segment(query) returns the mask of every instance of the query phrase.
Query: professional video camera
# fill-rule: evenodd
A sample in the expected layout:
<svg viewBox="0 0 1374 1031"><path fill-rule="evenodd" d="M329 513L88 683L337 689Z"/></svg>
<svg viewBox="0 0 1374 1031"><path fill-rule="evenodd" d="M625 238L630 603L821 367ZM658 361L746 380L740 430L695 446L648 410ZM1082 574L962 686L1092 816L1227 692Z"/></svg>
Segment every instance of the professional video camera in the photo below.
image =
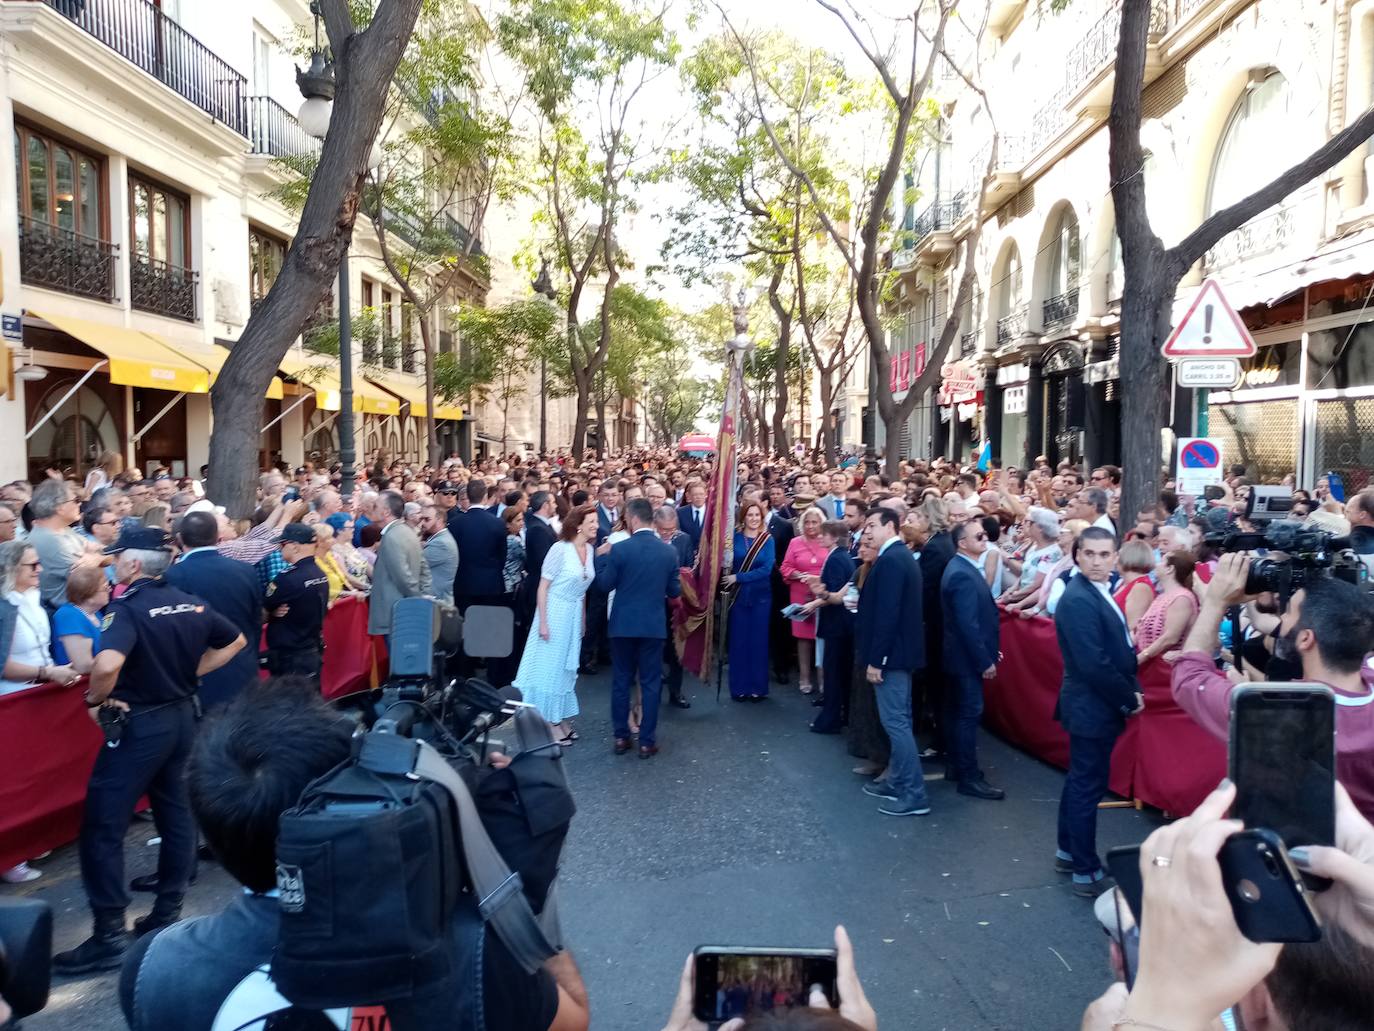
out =
<svg viewBox="0 0 1374 1031"><path fill-rule="evenodd" d="M50 964L53 920L51 908L46 902L28 899L0 899L0 995L11 1009L14 1022L38 1012L46 1005L50 983ZM2 1027L13 1026L7 1021Z"/></svg>
<svg viewBox="0 0 1374 1031"><path fill-rule="evenodd" d="M309 786L296 806L282 815L276 853L282 927L270 974L280 993L298 1007L325 1009L414 999L474 970L469 957L480 954L487 924L528 973L558 951L557 906L552 892L562 845L575 809L562 768L560 749L538 711L478 680L445 679L442 668L455 639L436 602L414 597L396 602L390 644L391 673L355 736L352 758ZM484 654L511 647L510 611L469 608L463 638ZM501 769L486 765L486 733L512 716Z"/></svg>
<svg viewBox="0 0 1374 1031"><path fill-rule="evenodd" d="M1282 553L1282 559L1265 555L1257 557L1251 563L1245 588L1246 594L1273 592L1284 602L1295 592L1317 579L1333 576L1359 586L1365 584L1366 567L1349 548L1349 538L1337 537L1332 533L1286 520L1273 519L1265 524L1263 530L1243 531L1235 529L1219 530L1206 534L1206 541L1222 552L1274 551Z"/></svg>

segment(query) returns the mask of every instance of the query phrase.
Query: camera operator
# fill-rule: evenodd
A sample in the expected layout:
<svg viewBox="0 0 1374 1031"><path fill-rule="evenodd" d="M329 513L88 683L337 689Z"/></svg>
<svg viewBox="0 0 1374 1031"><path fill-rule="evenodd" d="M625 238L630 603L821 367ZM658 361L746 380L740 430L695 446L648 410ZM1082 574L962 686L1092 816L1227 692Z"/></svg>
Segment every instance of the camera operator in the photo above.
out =
<svg viewBox="0 0 1374 1031"><path fill-rule="evenodd" d="M1340 579L1325 576L1294 592L1281 618L1274 657L1301 663L1301 680L1330 686L1336 695L1336 722L1337 776L1348 788L1361 812L1374 814L1374 691L1363 679L1364 658L1374 647L1374 605L1364 591ZM1240 552L1221 557L1196 621L1173 667L1172 692L1175 701L1200 725L1224 741L1228 736L1230 695L1236 684L1216 668L1213 658L1221 622L1229 608L1249 600L1245 590L1252 559Z"/></svg>
<svg viewBox="0 0 1374 1031"><path fill-rule="evenodd" d="M244 885L245 893L220 914L184 921L138 943L129 953L120 981L120 1000L127 1022L135 1031L177 1028L186 1031L210 1031L219 1013L234 1009L233 1027L246 1026L288 1006L267 983L266 971L277 945L280 919L276 875L276 850L280 813L294 805L307 785L349 757L352 725L326 706L306 679L279 679L248 690L203 726L187 771L194 813L205 837L226 871ZM489 926L480 963L482 980L480 1004L475 1003L474 986L458 973L386 1008L392 1031L483 1027L498 1031L585 1031L589 1023L586 991L570 954L562 951L532 976L525 973ZM241 1009L255 980L257 985L253 1013ZM492 765L505 766L505 757L493 752Z"/></svg>
<svg viewBox="0 0 1374 1031"><path fill-rule="evenodd" d="M1369 1027L1374 1005L1374 828L1356 812L1347 794L1337 785L1337 848L1294 849L1290 855L1302 868L1334 878L1334 887L1316 896L1315 905L1324 921L1320 942L1284 945L1252 943L1241 935L1223 887L1217 853L1228 836L1241 828L1239 821L1223 818L1235 795L1235 787L1225 780L1192 815L1155 831L1140 849L1144 907L1137 977L1129 994L1119 982L1087 1008L1080 1031L1147 1029L1175 1031L1213 1031L1228 1006L1245 1031L1350 1031Z"/></svg>

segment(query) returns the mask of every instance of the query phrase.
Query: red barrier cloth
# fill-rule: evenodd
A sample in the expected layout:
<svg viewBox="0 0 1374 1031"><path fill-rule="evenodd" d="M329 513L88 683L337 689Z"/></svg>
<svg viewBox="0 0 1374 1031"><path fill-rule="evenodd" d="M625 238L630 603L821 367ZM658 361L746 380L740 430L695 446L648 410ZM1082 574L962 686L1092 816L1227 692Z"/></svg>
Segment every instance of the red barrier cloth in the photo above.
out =
<svg viewBox="0 0 1374 1031"><path fill-rule="evenodd" d="M84 703L85 679L68 688L51 683L0 696L0 839L0 869L5 869L73 840L78 836L86 787L103 735L88 714Z"/></svg>
<svg viewBox="0 0 1374 1031"><path fill-rule="evenodd" d="M1003 655L996 678L984 682L985 702L984 722L989 729L1031 754L1064 770L1069 760L1069 737L1054 717L1063 668L1053 622L1041 616L1027 620L1003 612L1001 619L1001 648ZM1110 788L1116 794L1129 799L1132 795L1133 776L1137 760L1138 731L1131 720L1113 752Z"/></svg>
<svg viewBox="0 0 1374 1031"><path fill-rule="evenodd" d="M367 634L368 604L364 598L345 597L339 599L326 615L323 630L325 648L321 676L321 693L325 699L330 700L375 687L379 683L378 670L379 658L377 640Z"/></svg>
<svg viewBox="0 0 1374 1031"><path fill-rule="evenodd" d="M1170 666L1159 658L1147 664L1139 673L1146 709L1129 722L1114 751L1110 784L1113 793L1136 799L1174 815L1189 814L1225 774L1226 745L1208 734L1174 703L1170 690ZM1068 761L1068 737L1053 715L1064 671L1052 620L1042 617L1026 620L1003 612L1001 626L1001 646L1004 656L995 679L985 682L985 726L1043 761L1066 769Z"/></svg>

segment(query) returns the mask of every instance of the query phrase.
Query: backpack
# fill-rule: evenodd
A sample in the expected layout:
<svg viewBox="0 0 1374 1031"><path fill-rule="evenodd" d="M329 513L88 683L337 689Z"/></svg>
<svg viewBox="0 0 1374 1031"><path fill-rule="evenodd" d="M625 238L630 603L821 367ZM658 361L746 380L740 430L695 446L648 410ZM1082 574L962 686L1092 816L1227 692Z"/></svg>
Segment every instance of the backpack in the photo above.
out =
<svg viewBox="0 0 1374 1031"><path fill-rule="evenodd" d="M551 895L536 919L519 874L512 871L492 841L473 800L478 771L472 763L451 764L429 743L379 729L362 736L352 758L308 786L297 805L282 815L277 846L277 875L281 921L279 941L271 963L271 978L284 997L299 1006L327 1010L366 1001L375 1005L406 998L454 972L446 933L459 907L475 909L529 974L558 951L556 906ZM534 780L566 782L546 725L535 711L522 707L516 715L517 761L535 764Z"/></svg>

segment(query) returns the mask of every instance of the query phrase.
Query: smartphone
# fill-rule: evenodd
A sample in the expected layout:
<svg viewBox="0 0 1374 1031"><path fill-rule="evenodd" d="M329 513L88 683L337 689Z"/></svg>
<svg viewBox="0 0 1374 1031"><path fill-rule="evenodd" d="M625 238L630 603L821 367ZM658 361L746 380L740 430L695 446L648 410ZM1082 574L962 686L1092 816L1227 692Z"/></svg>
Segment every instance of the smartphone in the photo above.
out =
<svg viewBox="0 0 1374 1031"><path fill-rule="evenodd" d="M712 1022L751 1016L777 1009L806 1006L813 986L819 986L834 1009L839 1005L836 983L836 954L834 949L768 948L735 948L719 946L701 946L694 951L695 985L694 1014L697 1020Z"/></svg>
<svg viewBox="0 0 1374 1031"><path fill-rule="evenodd" d="M1239 930L1253 942L1312 942L1320 939L1320 927L1300 872L1293 865L1279 836L1266 828L1251 828L1229 836L1217 856L1224 888ZM1111 849L1106 856L1107 868L1118 884L1118 904L1123 898L1138 930L1143 918L1139 846L1125 846ZM1119 938L1130 987L1139 959L1130 950L1129 934ZM1122 920L1118 909L1118 927L1128 922Z"/></svg>
<svg viewBox="0 0 1374 1031"><path fill-rule="evenodd" d="M1230 697L1229 776L1238 789L1232 815L1243 821L1247 829L1261 828L1273 831L1287 848L1309 845L1334 845L1335 835L1335 706L1333 690L1323 685L1296 683L1264 683L1237 687ZM1331 885L1322 878L1308 878L1307 885L1320 891Z"/></svg>

